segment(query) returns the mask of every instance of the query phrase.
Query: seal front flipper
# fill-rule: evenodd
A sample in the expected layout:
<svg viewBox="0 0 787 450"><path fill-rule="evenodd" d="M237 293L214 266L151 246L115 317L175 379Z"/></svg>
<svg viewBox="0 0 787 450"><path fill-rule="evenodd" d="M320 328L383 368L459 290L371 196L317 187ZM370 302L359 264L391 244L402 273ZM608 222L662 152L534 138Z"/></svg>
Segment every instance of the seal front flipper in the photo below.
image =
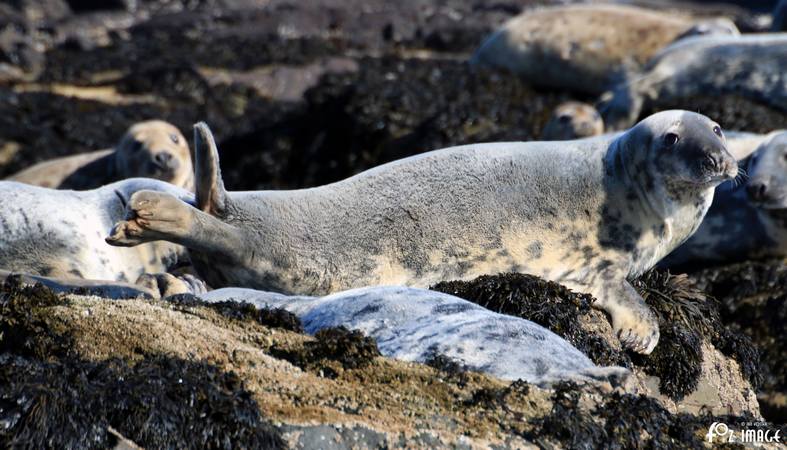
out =
<svg viewBox="0 0 787 450"><path fill-rule="evenodd" d="M220 216L224 214L226 210L228 196L222 180L219 163L218 150L212 133L206 123L200 122L194 125L196 171L196 192L197 208L206 213Z"/></svg>
<svg viewBox="0 0 787 450"><path fill-rule="evenodd" d="M594 306L605 311L610 315L614 333L617 335L623 347L644 354L650 354L657 345L660 335L657 317L637 292L627 281L616 281L616 279L610 279L607 284L602 287Z"/></svg>

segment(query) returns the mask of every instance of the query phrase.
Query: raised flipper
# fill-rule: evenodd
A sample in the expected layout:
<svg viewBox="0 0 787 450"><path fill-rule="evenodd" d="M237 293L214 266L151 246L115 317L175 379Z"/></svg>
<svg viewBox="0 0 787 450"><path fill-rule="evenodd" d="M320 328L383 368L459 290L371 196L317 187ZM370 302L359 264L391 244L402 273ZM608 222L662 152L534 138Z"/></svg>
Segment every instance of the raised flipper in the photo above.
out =
<svg viewBox="0 0 787 450"><path fill-rule="evenodd" d="M195 182L196 186L196 198L197 208L206 213L213 215L222 216L226 211L228 196L221 175L218 152L214 137L207 124L201 122L194 125L196 172Z"/></svg>

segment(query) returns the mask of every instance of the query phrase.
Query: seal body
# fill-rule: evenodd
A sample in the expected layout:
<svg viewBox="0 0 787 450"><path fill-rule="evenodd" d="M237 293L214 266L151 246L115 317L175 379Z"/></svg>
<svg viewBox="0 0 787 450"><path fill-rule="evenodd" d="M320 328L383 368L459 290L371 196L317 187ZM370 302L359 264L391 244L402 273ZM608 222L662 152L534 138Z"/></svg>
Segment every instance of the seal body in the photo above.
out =
<svg viewBox="0 0 787 450"><path fill-rule="evenodd" d="M568 101L557 106L550 119L544 128L541 136L542 140L569 140L590 137L600 135L604 133L604 123L599 113L593 106L580 102Z"/></svg>
<svg viewBox="0 0 787 450"><path fill-rule="evenodd" d="M720 128L706 117L683 111L671 111L653 115L624 134L572 141L478 144L434 151L386 164L333 184L315 188L290 191L225 192L218 168L217 150L206 125L197 125L197 209L165 193L135 192L128 206L128 220L116 224L107 242L119 245L132 245L162 238L188 247L196 271L213 287L238 286L289 293L317 295L370 285L407 285L422 288L443 280L472 279L480 275L511 271L535 274L597 297L596 306L608 312L625 345L649 353L658 341L658 327L652 312L625 279L638 276L694 233L712 200L714 186L738 173L735 161L727 152Z"/></svg>
<svg viewBox="0 0 787 450"><path fill-rule="evenodd" d="M698 264L721 264L761 258L787 256L787 132L771 133L751 156L740 162L748 170L749 179L740 185L730 182L724 183L717 188L715 200L697 232L684 244L667 257L660 265L667 267L689 269Z"/></svg>
<svg viewBox="0 0 787 450"><path fill-rule="evenodd" d="M727 18L700 22L690 17L629 6L615 5L572 5L543 8L527 11L509 21L484 41L471 60L474 64L502 68L521 75L535 85L573 90L593 95L599 95L629 74L638 71L656 53L675 39L689 35L711 33L738 34L738 29Z"/></svg>
<svg viewBox="0 0 787 450"><path fill-rule="evenodd" d="M190 151L186 140L178 129L171 124L157 119L138 123L129 128L115 148L58 158L40 163L10 176L9 180L45 187L82 190L92 189L127 178L144 177L159 179L187 189L193 189L193 168Z"/></svg>
<svg viewBox="0 0 787 450"><path fill-rule="evenodd" d="M604 381L614 378L620 381L628 376L629 372L621 367L597 367L582 353L563 339L545 328L527 320L492 312L477 305L450 295L421 289L402 287L369 287L336 293L325 297L297 297L245 289L229 288L215 290L199 296L210 302L227 301L250 303L260 308L283 308L297 315L308 333L314 333L324 328L342 326L352 330L359 330L376 341L381 353L385 356L406 361L425 362L437 355L449 358L463 367L495 376L507 380L521 379L529 383L544 385L563 380L583 382Z"/></svg>
<svg viewBox="0 0 787 450"><path fill-rule="evenodd" d="M143 179L129 179L94 190L77 192L56 190L0 180L0 269L31 275L70 279L85 279L134 282L142 273L166 271L188 257L183 248L168 242L153 242L134 248L119 248L108 245L103 239L116 221L124 219L126 202L134 191L141 189L149 189L174 195L184 200L192 199L187 191L157 180Z"/></svg>
<svg viewBox="0 0 787 450"><path fill-rule="evenodd" d="M656 100L665 101L703 94L721 95L733 94L749 98L782 110L787 110L787 73L783 70L787 65L787 33L771 34L752 34L741 36L701 36L684 39L666 48L651 60L641 74L632 77L606 96L605 102L599 109L608 128L622 129L635 122L643 109Z"/></svg>

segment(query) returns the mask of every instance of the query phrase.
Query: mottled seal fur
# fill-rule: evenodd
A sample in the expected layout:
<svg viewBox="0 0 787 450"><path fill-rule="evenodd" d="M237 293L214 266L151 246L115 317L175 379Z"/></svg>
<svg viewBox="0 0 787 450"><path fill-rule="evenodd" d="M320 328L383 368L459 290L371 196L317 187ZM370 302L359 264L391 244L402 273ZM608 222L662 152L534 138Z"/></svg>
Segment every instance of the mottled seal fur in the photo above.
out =
<svg viewBox="0 0 787 450"><path fill-rule="evenodd" d="M308 333L315 333L323 328L341 326L360 331L374 339L382 355L406 361L425 362L436 355L447 357L468 369L485 373L507 380L521 379L530 383L542 385L564 380L583 382L610 381L621 382L631 373L621 367L597 367L582 353L562 338L543 327L527 320L495 313L465 300L449 295L427 290L403 287L369 287L341 292L324 297L297 297L247 289L231 288L220 289L199 296L210 302L227 301L249 303L261 308L283 308L297 315Z"/></svg>
<svg viewBox="0 0 787 450"><path fill-rule="evenodd" d="M656 100L663 102L700 95L716 95L735 94L787 111L787 52L787 33L772 34L754 34L739 36L701 36L684 39L666 48L651 60L641 74L632 77L604 96L604 100L599 108L606 126L611 129L622 129L635 122L644 108L648 108Z"/></svg>
<svg viewBox="0 0 787 450"><path fill-rule="evenodd" d="M187 189L193 189L193 167L188 143L179 130L172 124L159 120L151 120L137 123L130 127L114 148L53 159L37 164L10 176L8 180L45 187L82 190L92 189L127 178L142 177L159 179Z"/></svg>
<svg viewBox="0 0 787 450"><path fill-rule="evenodd" d="M721 128L705 116L685 111L667 111L651 116L617 138L603 137L570 141L477 144L437 150L385 164L342 181L317 188L287 191L225 192L218 165L218 152L207 125L196 125L196 209L173 196L158 192L136 192L128 203L128 220L117 223L107 241L116 245L133 245L162 238L188 247L196 271L212 287L237 286L288 293L317 295L371 285L406 285L424 288L441 280L471 279L481 275L512 271L535 274L597 297L596 306L609 313L623 344L639 352L651 352L660 336L655 316L626 279L638 276L694 233L712 200L715 185L738 174L736 162L726 150Z"/></svg>
<svg viewBox="0 0 787 450"><path fill-rule="evenodd" d="M700 21L684 16L630 6L601 4L547 7L528 11L510 20L484 41L470 61L475 64L506 69L522 76L534 85L573 90L597 96L630 74L639 71L651 57L672 41L686 36L711 33L738 34L737 27L727 19Z"/></svg>
<svg viewBox="0 0 787 450"><path fill-rule="evenodd" d="M741 162L748 172L749 178L745 183L739 184L728 182L718 186L713 204L697 232L684 244L662 261L661 266L685 268L689 265L730 263L759 258L787 256L787 132L771 133L751 156Z"/></svg>
<svg viewBox="0 0 787 450"><path fill-rule="evenodd" d="M193 201L193 195L182 189L157 180L137 178L113 183L98 189L86 191L73 191L57 190L8 181L0 181L0 269L31 275L70 279L84 279L134 282L144 273L165 272L187 258L185 250L180 246L167 242L153 242L131 249L114 247L106 244L104 238L115 222L124 219L126 204L133 192L143 189L170 194L184 201Z"/></svg>
<svg viewBox="0 0 787 450"><path fill-rule="evenodd" d="M604 133L604 123L598 111L592 106L581 102L570 101L562 103L556 107L549 121L543 129L541 137L542 140L569 140L590 137L600 135Z"/></svg>

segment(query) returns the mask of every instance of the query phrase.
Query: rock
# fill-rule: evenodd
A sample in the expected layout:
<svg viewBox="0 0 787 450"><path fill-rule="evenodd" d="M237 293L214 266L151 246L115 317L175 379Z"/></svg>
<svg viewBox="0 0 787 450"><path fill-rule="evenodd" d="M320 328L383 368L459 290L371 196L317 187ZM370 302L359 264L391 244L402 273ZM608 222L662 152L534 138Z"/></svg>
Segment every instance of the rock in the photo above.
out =
<svg viewBox="0 0 787 450"><path fill-rule="evenodd" d="M328 379L314 368L301 369L270 354L273 348L298 352L315 339L290 331L265 327L252 316L223 313L208 305L137 300L114 301L93 297L55 296L45 291L13 290L0 293L0 354L8 383L0 383L0 402L22 406L0 412L0 420L11 425L0 429L0 445L29 440L23 425L36 410L36 423L44 423L62 439L93 437L95 446L105 446L110 425L130 441L149 449L174 439L215 439L210 446L226 448L238 442L253 446L254 439L268 439L268 445L308 448L317 442L342 448L360 446L455 448L533 448L534 444L570 446L574 442L596 447L613 441L623 449L638 445L703 447L704 436L711 421L737 423L756 420L755 415L727 416L673 414L653 398L568 383L547 390L519 381L510 383L471 372L448 373L420 364L373 358L363 365L344 368ZM34 395L47 395L47 408L29 409L21 398L41 398ZM70 386L66 389L30 391L36 384ZM74 415L56 414L60 405L72 412L77 405L83 413ZM149 434L163 416L171 426ZM187 429L194 435L184 438L179 433ZM193 395L192 400L178 400L182 394ZM193 430L211 430L203 434Z"/></svg>

